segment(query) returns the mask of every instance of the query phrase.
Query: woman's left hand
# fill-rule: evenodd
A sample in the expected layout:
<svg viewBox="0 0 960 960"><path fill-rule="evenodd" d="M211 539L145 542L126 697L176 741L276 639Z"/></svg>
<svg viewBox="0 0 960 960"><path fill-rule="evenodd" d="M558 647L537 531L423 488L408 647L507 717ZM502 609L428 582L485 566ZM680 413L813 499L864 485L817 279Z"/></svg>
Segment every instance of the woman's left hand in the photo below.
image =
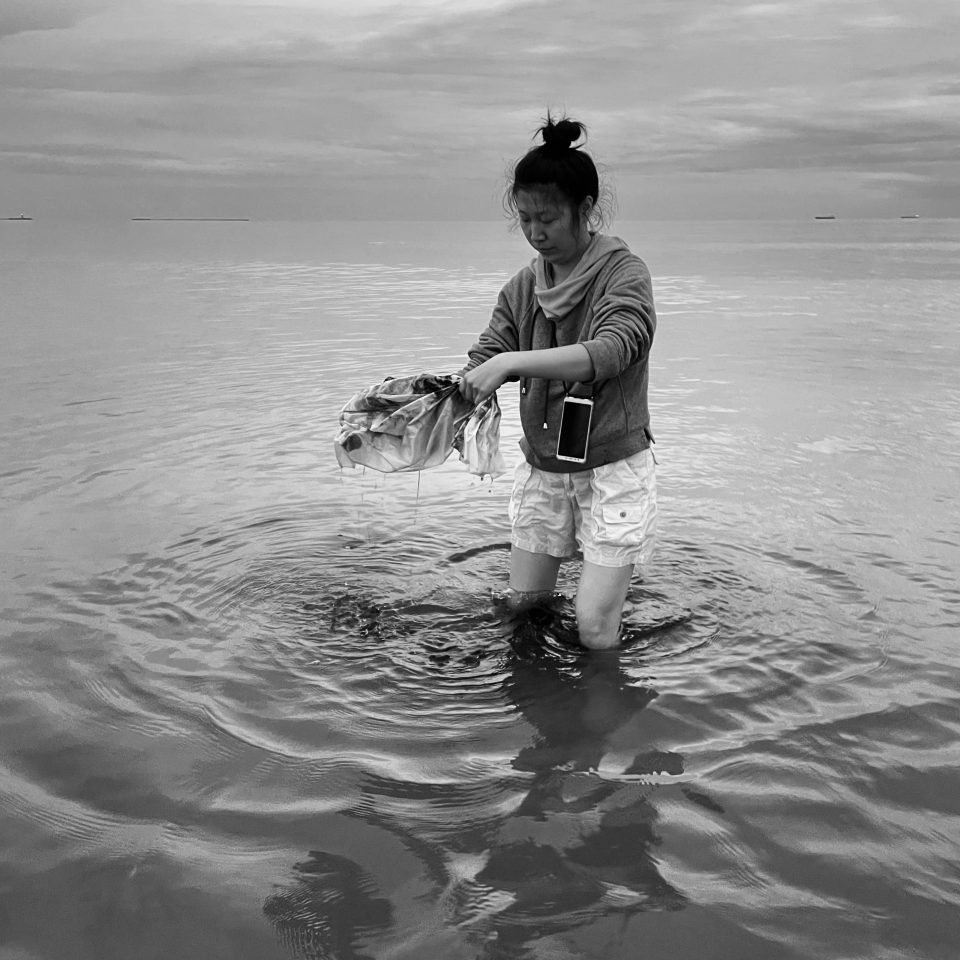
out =
<svg viewBox="0 0 960 960"><path fill-rule="evenodd" d="M461 395L470 402L478 404L494 393L508 379L513 375L510 367L512 353L501 353L492 357L483 363L463 374L459 387Z"/></svg>

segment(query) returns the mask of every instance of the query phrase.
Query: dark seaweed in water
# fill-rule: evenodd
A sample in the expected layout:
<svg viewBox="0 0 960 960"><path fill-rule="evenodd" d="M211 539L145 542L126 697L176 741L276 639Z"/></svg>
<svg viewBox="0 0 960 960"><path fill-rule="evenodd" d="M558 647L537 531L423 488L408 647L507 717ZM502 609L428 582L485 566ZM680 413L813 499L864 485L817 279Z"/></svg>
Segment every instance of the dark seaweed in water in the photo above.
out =
<svg viewBox="0 0 960 960"><path fill-rule="evenodd" d="M357 938L388 931L392 918L390 902L377 895L375 881L348 858L313 850L308 859L293 866L297 877L296 883L272 895L264 905L264 913L277 930L282 941L299 957L309 960L371 960L371 955L354 948Z"/></svg>

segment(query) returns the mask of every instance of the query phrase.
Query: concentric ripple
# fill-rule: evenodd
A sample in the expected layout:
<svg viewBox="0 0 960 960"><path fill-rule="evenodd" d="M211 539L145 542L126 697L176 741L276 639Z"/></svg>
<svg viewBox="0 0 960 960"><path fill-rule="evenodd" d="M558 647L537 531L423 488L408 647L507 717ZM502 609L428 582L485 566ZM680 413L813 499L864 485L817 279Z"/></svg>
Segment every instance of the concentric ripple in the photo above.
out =
<svg viewBox="0 0 960 960"><path fill-rule="evenodd" d="M5 349L0 356L0 609L0 955L110 960L129 957L428 960L634 960L635 956L947 960L956 954L960 815L957 631L960 615L956 510L958 238L953 222L817 224L624 224L624 235L654 268L659 321L650 374L662 521L653 563L630 588L621 651L587 656L575 642L576 560L564 566L555 598L520 616L506 608L508 479L479 482L452 460L420 476L339 470L329 448L339 410L352 392L389 374L455 370L521 257L498 224L140 224L92 231L34 224L0 262ZM515 458L519 424L510 385L503 392L503 450Z"/></svg>

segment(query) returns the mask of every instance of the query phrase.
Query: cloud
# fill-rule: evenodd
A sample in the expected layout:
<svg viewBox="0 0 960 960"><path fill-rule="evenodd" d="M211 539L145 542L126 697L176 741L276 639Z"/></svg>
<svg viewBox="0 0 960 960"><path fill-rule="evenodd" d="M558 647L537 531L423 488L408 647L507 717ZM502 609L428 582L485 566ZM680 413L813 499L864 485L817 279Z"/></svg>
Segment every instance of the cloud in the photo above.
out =
<svg viewBox="0 0 960 960"><path fill-rule="evenodd" d="M73 27L101 6L94 0L3 0L0 10L0 40L27 32L61 30Z"/></svg>
<svg viewBox="0 0 960 960"><path fill-rule="evenodd" d="M353 207L375 192L378 208L391 201L385 185L429 203L428 185L447 198L454 184L486 185L475 203L488 211L508 163L525 149L547 107L587 121L593 152L627 186L657 177L664 182L763 171L796 179L798 171L848 171L859 176L908 173L956 185L948 146L960 123L953 45L960 19L954 0L927 0L909 7L895 0L802 0L716 4L701 0L585 4L576 0L409 0L400 6L388 0L186 0L6 0L0 22L7 25L0 64L0 198L5 169L28 175L88 178L108 169L114 177L156 177L158 182L249 183L254 190L282 178L301 185L315 180L355 194Z"/></svg>
<svg viewBox="0 0 960 960"><path fill-rule="evenodd" d="M135 170L139 172L160 171L182 172L190 168L183 158L165 153L91 145L31 144L27 145L11 145L0 148L0 158L9 161L13 168L23 171L76 174L92 173L98 176L109 176L126 173ZM191 172L198 172L195 166Z"/></svg>

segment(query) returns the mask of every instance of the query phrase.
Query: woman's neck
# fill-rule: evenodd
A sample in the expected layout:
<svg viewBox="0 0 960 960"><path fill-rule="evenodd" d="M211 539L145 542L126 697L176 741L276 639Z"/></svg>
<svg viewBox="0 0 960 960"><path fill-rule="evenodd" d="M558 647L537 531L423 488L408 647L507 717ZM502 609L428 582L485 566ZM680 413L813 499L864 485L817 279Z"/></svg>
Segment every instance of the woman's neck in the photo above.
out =
<svg viewBox="0 0 960 960"><path fill-rule="evenodd" d="M562 264L548 264L552 277L554 286L567 279L572 273L581 259L592 239L592 234L586 233L578 243L575 254L567 261Z"/></svg>

